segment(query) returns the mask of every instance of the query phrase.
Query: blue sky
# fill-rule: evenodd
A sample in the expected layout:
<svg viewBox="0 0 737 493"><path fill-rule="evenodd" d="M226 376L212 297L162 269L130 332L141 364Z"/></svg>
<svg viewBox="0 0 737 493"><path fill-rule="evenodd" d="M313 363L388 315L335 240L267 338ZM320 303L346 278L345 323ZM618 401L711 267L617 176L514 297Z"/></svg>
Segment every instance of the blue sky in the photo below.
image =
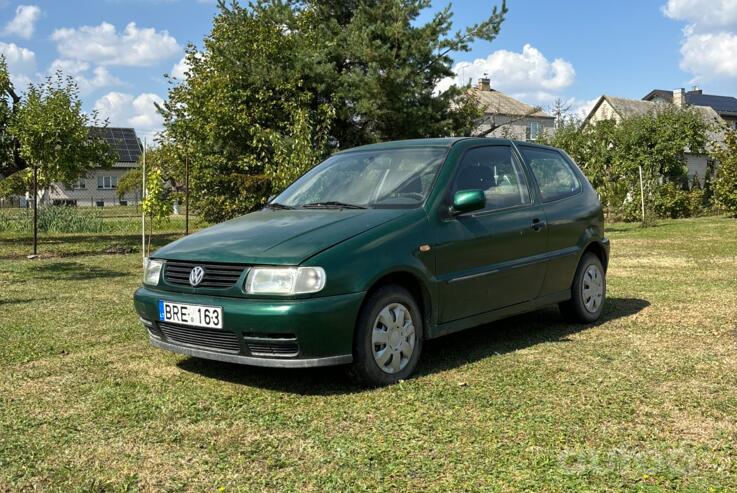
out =
<svg viewBox="0 0 737 493"><path fill-rule="evenodd" d="M546 107L557 97L569 102L575 111L584 111L603 93L639 99L653 88L670 89L698 84L708 93L737 95L737 0L620 0L616 2L596 2L580 0L508 0L509 14L499 37L493 42L475 42L472 52L456 54L457 81L475 80L486 72L492 80L492 86L528 102ZM78 79L86 110L96 109L114 125L134 126L141 135L151 137L162 125L153 103L166 97L167 84L162 74L180 71L184 46L189 42L199 43L209 31L216 8L213 0L169 0L25 1L0 0L0 51L7 57L15 84L21 87L59 68ZM452 4L458 29L487 16L495 0L458 0ZM424 19L449 2L437 0ZM443 81L441 87L454 81Z"/></svg>

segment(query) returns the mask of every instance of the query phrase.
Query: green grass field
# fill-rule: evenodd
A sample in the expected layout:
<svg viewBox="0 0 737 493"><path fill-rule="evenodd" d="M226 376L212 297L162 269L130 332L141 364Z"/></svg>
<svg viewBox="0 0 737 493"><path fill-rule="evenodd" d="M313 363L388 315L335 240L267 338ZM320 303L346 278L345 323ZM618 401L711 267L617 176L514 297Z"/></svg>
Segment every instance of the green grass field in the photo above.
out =
<svg viewBox="0 0 737 493"><path fill-rule="evenodd" d="M555 307L428 342L416 378L388 388L365 390L351 384L342 369L286 370L259 369L193 359L152 349L133 310L130 296L141 280L140 237L134 234L42 236L41 260L27 261L28 237L0 233L0 477L0 491L394 491L733 491L737 490L737 221L723 217L660 222L651 228L617 224L611 226L612 255L604 320L593 326L563 324ZM173 227L156 241L160 244L177 237ZM130 254L107 254L115 246Z"/></svg>

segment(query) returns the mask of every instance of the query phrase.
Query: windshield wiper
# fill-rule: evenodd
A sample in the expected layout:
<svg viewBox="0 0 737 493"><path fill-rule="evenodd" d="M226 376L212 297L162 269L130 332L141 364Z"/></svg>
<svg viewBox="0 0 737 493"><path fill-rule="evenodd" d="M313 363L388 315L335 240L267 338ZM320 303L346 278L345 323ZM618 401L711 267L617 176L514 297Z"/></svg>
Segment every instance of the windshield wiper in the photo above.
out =
<svg viewBox="0 0 737 493"><path fill-rule="evenodd" d="M294 207L274 202L270 203L268 203L263 207L267 208L266 207L273 209L286 210L291 210L296 208Z"/></svg>
<svg viewBox="0 0 737 493"><path fill-rule="evenodd" d="M323 202L318 202L310 203L302 205L303 208L326 208L349 209L366 209L366 207L360 205L345 203L337 201L327 201Z"/></svg>

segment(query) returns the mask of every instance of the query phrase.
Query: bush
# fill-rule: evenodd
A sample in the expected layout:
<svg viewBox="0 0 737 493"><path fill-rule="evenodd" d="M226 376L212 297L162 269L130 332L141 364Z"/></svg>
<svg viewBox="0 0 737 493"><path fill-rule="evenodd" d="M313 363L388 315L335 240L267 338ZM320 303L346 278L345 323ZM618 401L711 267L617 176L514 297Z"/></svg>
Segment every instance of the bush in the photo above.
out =
<svg viewBox="0 0 737 493"><path fill-rule="evenodd" d="M714 198L717 206L734 217L737 217L737 130L733 130L726 133L725 142L724 146L718 148L713 154L714 158L719 162L716 179L714 182Z"/></svg>
<svg viewBox="0 0 737 493"><path fill-rule="evenodd" d="M690 217L692 209L692 198L690 193L684 190L675 184L669 182L657 188L652 198L652 210L658 218L669 218L673 219L678 218Z"/></svg>
<svg viewBox="0 0 737 493"><path fill-rule="evenodd" d="M691 216L698 216L703 214L707 211L708 207L705 200L705 194L703 189L699 188L693 188L688 192L689 198L689 207Z"/></svg>

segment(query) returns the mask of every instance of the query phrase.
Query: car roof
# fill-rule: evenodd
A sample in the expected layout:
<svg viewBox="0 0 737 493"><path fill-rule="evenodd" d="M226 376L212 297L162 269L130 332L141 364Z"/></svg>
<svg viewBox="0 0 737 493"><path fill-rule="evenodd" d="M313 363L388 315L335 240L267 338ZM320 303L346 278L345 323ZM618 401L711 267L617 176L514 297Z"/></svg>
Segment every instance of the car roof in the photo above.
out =
<svg viewBox="0 0 737 493"><path fill-rule="evenodd" d="M445 138L429 138L389 141L378 143L364 145L340 151L339 154L361 151L385 150L418 147L451 147L458 143L462 142L466 144L510 144L532 146L541 148L556 149L549 146L526 141L521 141L497 138L479 137L447 137Z"/></svg>

